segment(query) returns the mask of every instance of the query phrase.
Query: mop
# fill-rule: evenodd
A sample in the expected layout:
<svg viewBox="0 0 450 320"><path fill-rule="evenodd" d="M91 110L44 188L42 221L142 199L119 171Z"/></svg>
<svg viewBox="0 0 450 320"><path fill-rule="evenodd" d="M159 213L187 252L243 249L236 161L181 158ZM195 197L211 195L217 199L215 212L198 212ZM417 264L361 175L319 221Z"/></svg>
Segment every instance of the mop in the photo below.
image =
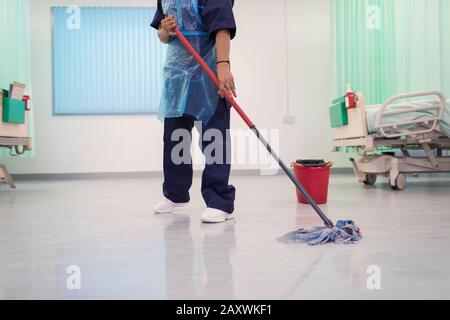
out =
<svg viewBox="0 0 450 320"><path fill-rule="evenodd" d="M278 239L280 241L287 243L306 243L310 245L314 245L330 243L345 244L353 243L359 241L362 237L359 229L352 220L341 220L336 225L327 217L287 166L280 158L263 136L255 125L231 95L225 91L225 97L249 128L256 136L279 165L284 172L294 184L321 219L326 226L314 228L313 230L307 230L301 229ZM175 28L174 32L179 39L191 55L192 55L216 86L220 89L220 83L216 75L191 45L178 28Z"/></svg>

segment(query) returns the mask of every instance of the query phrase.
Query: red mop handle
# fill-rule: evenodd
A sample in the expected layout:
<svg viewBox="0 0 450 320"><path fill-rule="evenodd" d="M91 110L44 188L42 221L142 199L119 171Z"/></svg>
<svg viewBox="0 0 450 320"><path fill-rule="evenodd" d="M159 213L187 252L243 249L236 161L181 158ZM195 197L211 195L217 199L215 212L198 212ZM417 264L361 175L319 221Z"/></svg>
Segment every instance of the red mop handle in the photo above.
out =
<svg viewBox="0 0 450 320"><path fill-rule="evenodd" d="M177 27L173 30L179 39L190 53L200 65L207 74L211 79L218 89L220 89L220 83L216 75L196 51L189 42L180 31ZM226 91L224 94L229 103L233 106L236 111L247 125L251 128L255 127L253 123L243 110L230 94Z"/></svg>

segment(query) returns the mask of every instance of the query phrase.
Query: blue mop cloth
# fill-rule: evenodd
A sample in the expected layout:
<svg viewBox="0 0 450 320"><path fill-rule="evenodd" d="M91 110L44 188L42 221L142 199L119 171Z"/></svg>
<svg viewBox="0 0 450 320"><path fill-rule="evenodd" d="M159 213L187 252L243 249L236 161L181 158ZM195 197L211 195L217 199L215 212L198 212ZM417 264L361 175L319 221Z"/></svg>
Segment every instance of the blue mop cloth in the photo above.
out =
<svg viewBox="0 0 450 320"><path fill-rule="evenodd" d="M319 227L309 230L301 229L290 233L278 239L280 242L287 243L306 243L312 246L319 245L323 245L328 243L343 244L352 244L361 240L362 236L360 230L353 221L347 220L339 220L335 227Z"/></svg>

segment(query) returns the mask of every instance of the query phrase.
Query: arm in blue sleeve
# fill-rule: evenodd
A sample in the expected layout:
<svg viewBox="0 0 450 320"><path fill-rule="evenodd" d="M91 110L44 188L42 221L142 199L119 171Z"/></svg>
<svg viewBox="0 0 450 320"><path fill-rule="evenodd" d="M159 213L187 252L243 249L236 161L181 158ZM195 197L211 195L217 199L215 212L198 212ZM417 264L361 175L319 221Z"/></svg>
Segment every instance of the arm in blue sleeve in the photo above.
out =
<svg viewBox="0 0 450 320"><path fill-rule="evenodd" d="M161 22L165 17L163 13L161 0L158 0L157 5L157 9L155 15L151 24L152 27L158 30Z"/></svg>
<svg viewBox="0 0 450 320"><path fill-rule="evenodd" d="M237 29L233 11L234 0L207 0L203 13L203 16L210 36L214 38L217 31L226 29L230 31L231 39L235 37Z"/></svg>

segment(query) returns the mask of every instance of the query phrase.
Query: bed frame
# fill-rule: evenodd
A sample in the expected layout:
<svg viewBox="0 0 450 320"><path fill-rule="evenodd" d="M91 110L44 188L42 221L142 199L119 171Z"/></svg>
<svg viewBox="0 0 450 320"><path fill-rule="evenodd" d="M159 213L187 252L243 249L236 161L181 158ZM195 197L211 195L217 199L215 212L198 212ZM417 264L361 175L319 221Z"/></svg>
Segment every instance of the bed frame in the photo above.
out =
<svg viewBox="0 0 450 320"><path fill-rule="evenodd" d="M444 135L440 130L439 121L443 119L447 102L443 94L436 91L430 91L397 95L387 100L381 105L367 106L362 93L356 93L356 108L347 110L348 114L348 124L334 129L332 143L334 152L347 151L349 147L356 149L357 159L351 159L353 169L360 183L368 185L375 185L378 174L388 174L390 185L393 190L404 190L406 186L406 173L418 174L423 173L450 172L450 157L446 155L450 147L450 138ZM430 116L419 120L392 122L383 121L386 116L418 111L431 111ZM366 113L369 108L378 108L375 123L376 134L369 134ZM424 97L432 98L423 101L405 102L399 102L399 100ZM416 150L424 151L425 156L415 157L410 154ZM379 152L381 147L392 150L395 152ZM414 129L405 129L405 126L410 126ZM395 111L388 108L395 106Z"/></svg>
<svg viewBox="0 0 450 320"><path fill-rule="evenodd" d="M0 98L0 149L3 148L9 149L10 156L17 156L22 155L26 152L32 150L32 142L29 136L28 131L28 112L26 112L25 117L25 124L15 124L2 122L3 112L1 97ZM6 166L0 163L0 184L4 183L8 184L12 188L16 188L12 178L7 169Z"/></svg>

